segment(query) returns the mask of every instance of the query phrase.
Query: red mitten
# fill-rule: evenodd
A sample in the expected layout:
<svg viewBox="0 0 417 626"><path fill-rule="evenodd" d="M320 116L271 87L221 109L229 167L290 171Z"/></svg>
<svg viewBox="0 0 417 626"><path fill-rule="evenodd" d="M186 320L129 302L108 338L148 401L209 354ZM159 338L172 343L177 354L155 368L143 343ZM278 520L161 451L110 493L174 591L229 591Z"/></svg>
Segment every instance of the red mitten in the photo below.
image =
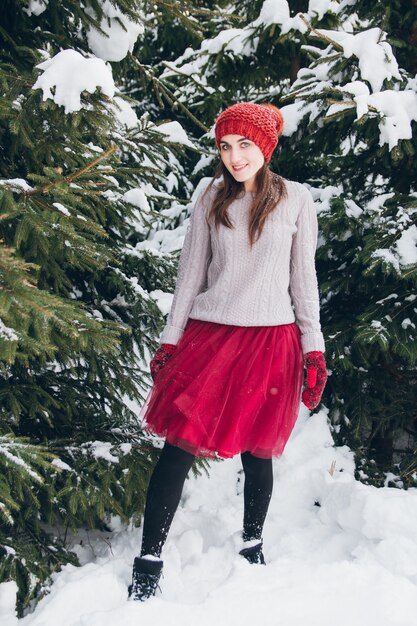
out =
<svg viewBox="0 0 417 626"><path fill-rule="evenodd" d="M307 353L304 358L304 363L307 370L307 375L306 386L303 391L302 396L303 403L310 409L316 408L320 401L326 382L328 374L327 372L324 354L319 351L313 351Z"/></svg>
<svg viewBox="0 0 417 626"><path fill-rule="evenodd" d="M154 382L158 372L167 362L172 356L177 346L172 344L164 344L159 347L154 356L150 362L150 367L151 375Z"/></svg>

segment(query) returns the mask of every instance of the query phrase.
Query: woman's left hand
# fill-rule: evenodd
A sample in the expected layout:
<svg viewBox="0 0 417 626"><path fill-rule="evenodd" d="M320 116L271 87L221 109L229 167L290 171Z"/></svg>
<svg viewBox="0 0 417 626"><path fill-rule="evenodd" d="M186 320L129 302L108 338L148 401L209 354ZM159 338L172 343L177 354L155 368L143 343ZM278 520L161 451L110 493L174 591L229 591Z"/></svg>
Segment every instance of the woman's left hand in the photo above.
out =
<svg viewBox="0 0 417 626"><path fill-rule="evenodd" d="M313 351L307 353L304 358L304 363L307 370L307 377L306 386L303 391L302 396L303 403L310 409L316 408L320 401L326 382L328 375L326 367L325 358L323 353L319 351Z"/></svg>

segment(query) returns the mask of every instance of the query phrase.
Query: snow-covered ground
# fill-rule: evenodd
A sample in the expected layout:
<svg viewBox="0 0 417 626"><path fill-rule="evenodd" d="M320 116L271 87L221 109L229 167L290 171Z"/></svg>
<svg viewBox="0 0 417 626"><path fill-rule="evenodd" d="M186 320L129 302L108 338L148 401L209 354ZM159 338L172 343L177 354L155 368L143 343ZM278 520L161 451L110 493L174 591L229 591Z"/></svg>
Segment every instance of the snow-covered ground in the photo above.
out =
<svg viewBox="0 0 417 626"><path fill-rule="evenodd" d="M20 626L132 626L138 624L196 626L230 625L249 626L414 626L417 622L417 489L406 491L386 487L381 489L363 485L354 479L352 454L348 448L334 448L324 411L312 416L303 408L282 459L274 461L275 475L274 491L264 531L264 549L267 566L249 564L237 553L243 508L243 482L239 457L213 464L210 477L189 478L163 554L165 564L160 593L145 603L127 602L127 586L130 581L132 561L140 547L141 529L123 528L96 537L77 549L83 567L66 566L56 576L50 594L42 599L34 612L19 621ZM5 626L17 624L13 611L15 583L0 584L0 621Z"/></svg>

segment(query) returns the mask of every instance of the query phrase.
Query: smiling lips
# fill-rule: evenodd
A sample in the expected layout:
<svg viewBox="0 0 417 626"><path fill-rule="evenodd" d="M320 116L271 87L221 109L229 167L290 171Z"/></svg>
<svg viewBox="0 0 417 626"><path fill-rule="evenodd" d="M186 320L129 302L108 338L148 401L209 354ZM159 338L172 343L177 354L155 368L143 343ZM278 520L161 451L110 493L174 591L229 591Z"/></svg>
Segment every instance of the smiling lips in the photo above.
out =
<svg viewBox="0 0 417 626"><path fill-rule="evenodd" d="M241 171L245 166L246 168L246 163L245 165L237 166L232 166L234 171Z"/></svg>

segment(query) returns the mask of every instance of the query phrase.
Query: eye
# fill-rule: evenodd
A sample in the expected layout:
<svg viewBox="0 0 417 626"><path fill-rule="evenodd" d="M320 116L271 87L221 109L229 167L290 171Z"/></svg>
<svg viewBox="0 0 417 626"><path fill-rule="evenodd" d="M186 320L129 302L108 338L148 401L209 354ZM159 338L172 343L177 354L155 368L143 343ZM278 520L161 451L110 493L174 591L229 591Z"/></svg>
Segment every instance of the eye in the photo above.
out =
<svg viewBox="0 0 417 626"><path fill-rule="evenodd" d="M243 147L249 147L250 145L250 143L248 142L242 142L240 145Z"/></svg>
<svg viewBox="0 0 417 626"><path fill-rule="evenodd" d="M227 146L223 144L222 144L220 148L222 151L227 150Z"/></svg>

